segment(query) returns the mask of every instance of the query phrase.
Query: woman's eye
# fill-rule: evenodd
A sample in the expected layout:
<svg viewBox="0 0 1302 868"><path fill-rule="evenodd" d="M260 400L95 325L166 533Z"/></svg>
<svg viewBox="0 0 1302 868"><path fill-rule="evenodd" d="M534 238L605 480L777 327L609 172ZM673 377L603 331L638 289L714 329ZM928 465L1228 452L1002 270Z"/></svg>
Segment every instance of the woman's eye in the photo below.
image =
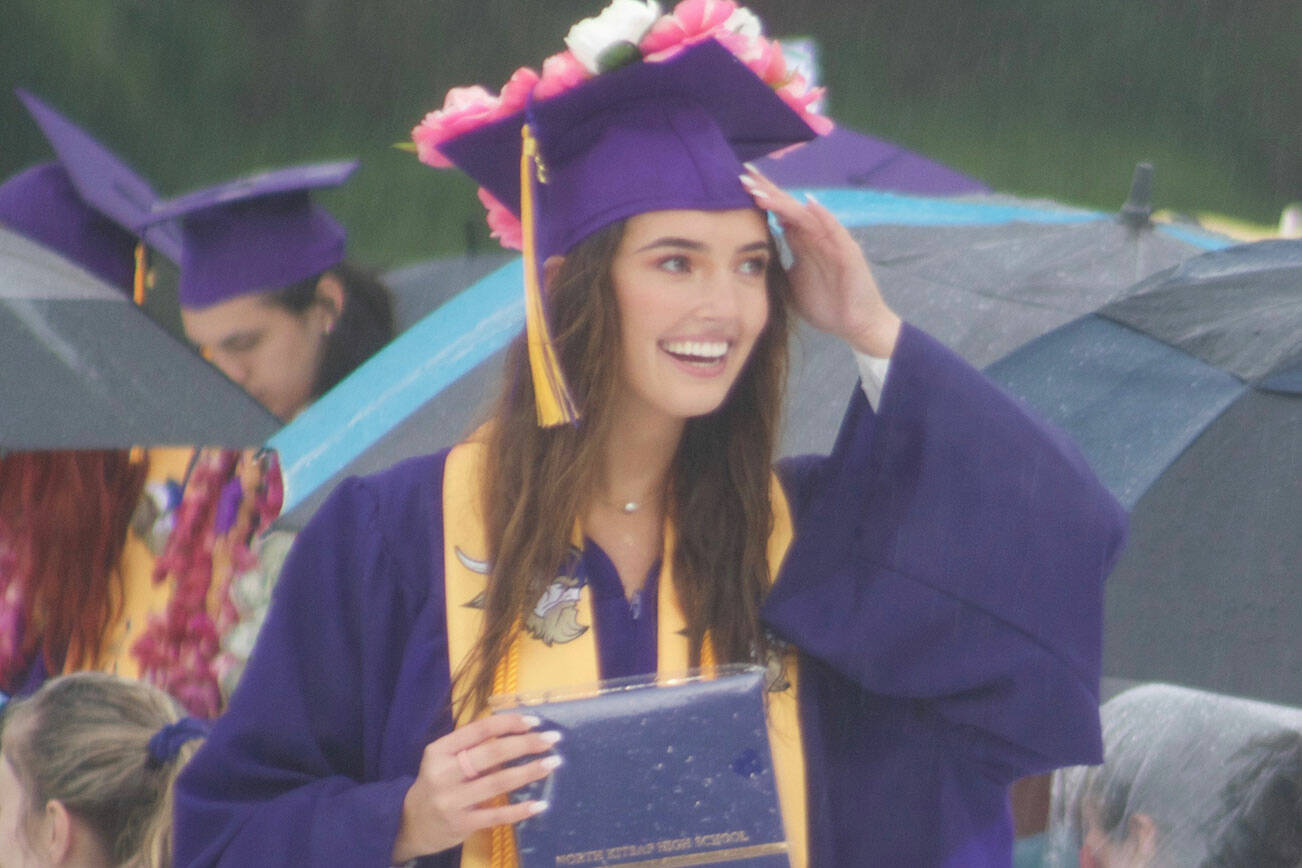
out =
<svg viewBox="0 0 1302 868"><path fill-rule="evenodd" d="M741 273L754 276L762 275L766 273L768 264L768 258L764 256L757 256L746 259L742 262L740 268Z"/></svg>
<svg viewBox="0 0 1302 868"><path fill-rule="evenodd" d="M685 273L690 270L690 264L687 256L677 255L660 260L657 266L663 270L675 273Z"/></svg>

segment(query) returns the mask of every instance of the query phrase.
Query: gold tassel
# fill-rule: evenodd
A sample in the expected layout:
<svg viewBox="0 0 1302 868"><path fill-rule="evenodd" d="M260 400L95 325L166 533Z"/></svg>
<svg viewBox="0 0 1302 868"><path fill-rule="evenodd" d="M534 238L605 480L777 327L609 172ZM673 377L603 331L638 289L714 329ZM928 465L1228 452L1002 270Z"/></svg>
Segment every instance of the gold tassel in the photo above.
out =
<svg viewBox="0 0 1302 868"><path fill-rule="evenodd" d="M548 328L541 288L535 236L534 191L535 167L539 182L545 182L542 163L538 156L538 146L529 125L522 126L521 191L521 219L523 230L523 246L527 337L538 424L544 428L577 421L579 415L564 378Z"/></svg>
<svg viewBox="0 0 1302 868"><path fill-rule="evenodd" d="M135 249L135 266L133 280L133 299L136 306L144 305L146 294L146 283L148 271L146 247L144 241L139 241Z"/></svg>

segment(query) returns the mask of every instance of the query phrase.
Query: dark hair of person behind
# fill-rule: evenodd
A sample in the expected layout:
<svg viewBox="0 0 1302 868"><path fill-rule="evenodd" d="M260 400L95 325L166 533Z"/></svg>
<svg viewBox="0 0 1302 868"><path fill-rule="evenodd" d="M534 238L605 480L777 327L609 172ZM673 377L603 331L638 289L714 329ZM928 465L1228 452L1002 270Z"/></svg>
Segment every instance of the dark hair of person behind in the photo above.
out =
<svg viewBox="0 0 1302 868"><path fill-rule="evenodd" d="M1283 730L1272 735L1255 739L1239 752L1237 758L1247 759L1247 765L1227 783L1221 796L1225 812L1211 846L1204 868L1238 868L1243 865L1258 868L1298 868L1302 863L1302 732Z"/></svg>
<svg viewBox="0 0 1302 868"><path fill-rule="evenodd" d="M484 708L492 691L494 663L506 655L516 629L566 559L574 523L597 489L602 444L621 421L612 417L613 397L619 388L620 320L610 269L624 232L622 221L595 233L569 252L548 291L549 319L563 370L582 415L577 426L538 427L527 347L522 335L509 348L505 371L506 385L488 433L484 509L492 570L485 599L485 630L457 678L470 678L466 700L474 710ZM673 466L667 508L677 535L673 576L688 628L692 664L699 664L702 639L709 629L718 663L765 659L768 647L758 611L771 580L766 544L771 527L770 477L786 375L788 327L786 277L770 240L769 320L726 403L714 414L689 420Z"/></svg>
<svg viewBox="0 0 1302 868"><path fill-rule="evenodd" d="M343 284L345 295L343 310L326 342L325 351L313 386L312 397L317 398L329 390L388 343L394 336L393 304L390 292L376 274L344 260L326 271L334 274ZM269 294L268 301L300 315L317 301L318 276L308 278Z"/></svg>
<svg viewBox="0 0 1302 868"><path fill-rule="evenodd" d="M12 569L20 584L22 644L6 671L0 671L0 684L9 681L40 652L50 673L93 665L108 626L117 616L122 597L121 559L131 519L141 496L148 468L144 461L133 461L128 451L79 450L11 453L0 456L0 540L13 560Z"/></svg>

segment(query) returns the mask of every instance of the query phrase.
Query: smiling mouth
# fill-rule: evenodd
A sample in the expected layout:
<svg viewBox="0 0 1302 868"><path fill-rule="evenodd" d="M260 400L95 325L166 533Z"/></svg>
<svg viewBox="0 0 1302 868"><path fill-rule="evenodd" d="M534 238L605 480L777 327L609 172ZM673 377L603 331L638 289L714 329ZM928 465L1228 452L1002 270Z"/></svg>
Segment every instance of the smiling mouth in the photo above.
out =
<svg viewBox="0 0 1302 868"><path fill-rule="evenodd" d="M674 359L686 364L704 367L714 366L720 364L726 356L730 345L728 341L668 341L661 343L661 348Z"/></svg>

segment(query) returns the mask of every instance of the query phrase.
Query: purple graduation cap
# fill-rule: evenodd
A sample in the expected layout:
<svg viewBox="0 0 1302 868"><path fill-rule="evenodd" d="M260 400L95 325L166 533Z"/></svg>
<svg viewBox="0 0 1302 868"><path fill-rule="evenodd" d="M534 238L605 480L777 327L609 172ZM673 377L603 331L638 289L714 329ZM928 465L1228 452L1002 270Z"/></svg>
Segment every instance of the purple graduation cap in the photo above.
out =
<svg viewBox="0 0 1302 868"><path fill-rule="evenodd" d="M522 110L437 145L438 151L468 174L523 221L527 316L532 370L542 426L574 421L578 417L546 331L538 285L538 266L553 254L563 254L596 230L639 213L671 209L726 210L757 207L739 180L744 162L817 137L816 131L772 89L726 48L710 38L660 62L637 62L594 77L559 95L529 102ZM522 190L522 151L536 143L537 157L525 171L531 182Z"/></svg>
<svg viewBox="0 0 1302 868"><path fill-rule="evenodd" d="M527 123L537 141L546 182L534 185L539 260L568 251L573 245L604 226L639 213L676 209L721 210L756 207L739 180L744 162L817 137L817 133L738 58L714 40L706 40L663 62L637 62L598 76L553 97L531 102L524 110L440 144L437 149L520 217L522 128Z"/></svg>
<svg viewBox="0 0 1302 868"><path fill-rule="evenodd" d="M17 95L49 141L59 160L22 171L0 185L0 221L14 230L53 249L116 286L131 291L136 273L136 249L157 196L150 185L113 153L64 116L27 91L15 89ZM180 241L174 233L161 229L151 232L145 240L171 259L179 258Z"/></svg>
<svg viewBox="0 0 1302 868"><path fill-rule="evenodd" d="M243 177L156 204L148 220L153 226L178 221L182 244L178 293L182 308L202 308L245 294L279 289L318 274L339 263L344 257L346 231L326 210L310 200L309 191L342 184L359 165L355 160L297 166Z"/></svg>

